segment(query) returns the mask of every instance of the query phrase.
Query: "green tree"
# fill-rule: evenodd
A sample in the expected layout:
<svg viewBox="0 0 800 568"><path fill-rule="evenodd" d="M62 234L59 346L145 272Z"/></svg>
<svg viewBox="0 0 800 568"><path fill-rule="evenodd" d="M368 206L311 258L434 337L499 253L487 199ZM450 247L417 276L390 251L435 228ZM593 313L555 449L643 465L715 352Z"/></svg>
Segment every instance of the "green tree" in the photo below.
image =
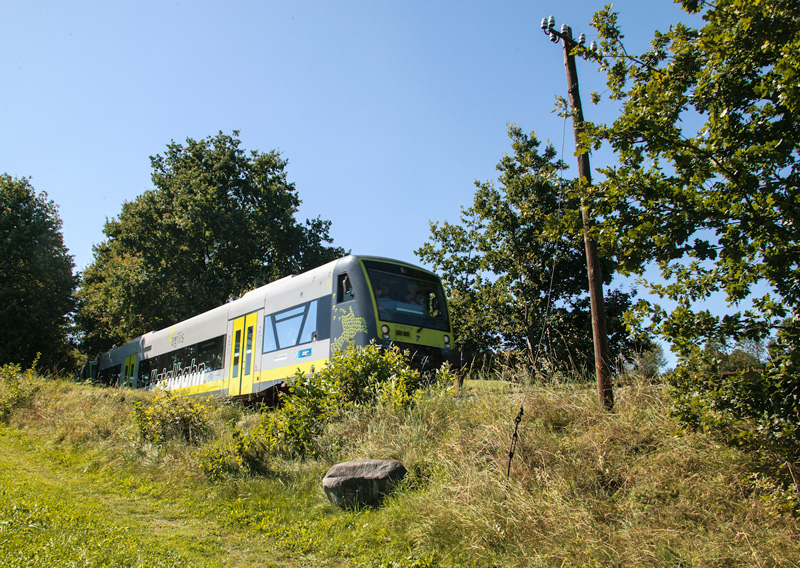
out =
<svg viewBox="0 0 800 568"><path fill-rule="evenodd" d="M703 357L707 361L706 370L722 373L732 373L755 369L763 369L765 362L764 356L766 351L761 342L750 340L746 340L735 343L732 347L722 344L715 340L710 340L705 345L702 352Z"/></svg>
<svg viewBox="0 0 800 568"><path fill-rule="evenodd" d="M431 237L416 253L421 260L431 264L442 277L448 292L458 348L478 354L499 349L523 350L533 355L540 344L544 351L537 353L552 361L580 370L594 365L587 279L582 237L565 232L551 239L547 228L562 224L562 212L573 212L563 217L578 223L579 200L563 198L558 174L564 165L556 159L555 149L549 145L540 153L540 141L533 135L525 135L518 126L510 125L509 130L513 154L504 156L497 167L499 187L490 182L476 182L477 189L472 206L462 210L461 224L431 223ZM606 304L611 348L616 353L631 354L634 343L622 324L621 315L630 305L629 294L616 290L607 295ZM614 261L606 256L602 266L605 284L610 284L614 272Z"/></svg>
<svg viewBox="0 0 800 568"><path fill-rule="evenodd" d="M3 323L0 333L0 365L12 363L28 367L40 352L39 365L48 368L71 366L69 334L70 315L74 307L74 293L77 282L73 261L63 243L62 224L56 205L43 192L37 193L27 178L18 179L5 174L0 177L0 302L0 319Z"/></svg>
<svg viewBox="0 0 800 568"><path fill-rule="evenodd" d="M654 380L658 378L662 375L662 371L666 366L668 362L664 354L663 347L658 344L653 344L650 349L635 354L626 361L625 368L626 374L636 379Z"/></svg>
<svg viewBox="0 0 800 568"><path fill-rule="evenodd" d="M641 275L649 264L658 266L663 280L650 286L653 292L675 303L674 309L642 304L638 317L649 318L653 329L671 341L684 371L677 383L680 406L687 414L710 412L735 420L755 420L767 435L800 442L800 432L792 424L800 423L800 202L798 161L800 142L800 4L792 0L718 0L712 3L698 0L682 0L682 9L705 22L700 29L679 23L655 35L649 50L636 56L626 51L615 13L608 7L594 15L602 45L601 68L606 70L611 97L622 102L622 113L611 125L596 125L588 132L597 145L606 140L618 154L618 164L604 170L606 178L592 195L601 221L598 233L626 252L620 269ZM748 373L740 379L726 379L724 385L687 371L701 363L704 343L762 339L778 329L776 356L763 374ZM722 317L694 307L698 302L722 293L732 306L740 306L760 283L766 283L773 293L752 299L753 309L740 308ZM720 397L737 401L726 405Z"/></svg>
<svg viewBox="0 0 800 568"><path fill-rule="evenodd" d="M124 205L119 216L107 221L104 230L107 239L95 247L93 263L85 270L79 294L78 322L85 333L85 351L96 353L146 332L164 327L225 303L248 290L293 273L303 271L343 255L343 249L328 246L330 222L318 218L301 224L294 219L300 203L296 187L287 181L285 160L275 151L265 153L241 150L237 131L230 135L221 134L198 141L187 139L185 146L171 141L163 155L151 156L153 189Z"/></svg>

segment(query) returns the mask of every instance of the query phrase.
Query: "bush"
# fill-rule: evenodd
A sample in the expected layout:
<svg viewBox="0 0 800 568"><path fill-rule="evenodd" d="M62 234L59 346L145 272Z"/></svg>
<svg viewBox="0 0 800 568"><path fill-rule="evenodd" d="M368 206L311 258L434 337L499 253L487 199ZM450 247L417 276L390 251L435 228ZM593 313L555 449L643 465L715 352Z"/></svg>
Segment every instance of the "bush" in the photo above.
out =
<svg viewBox="0 0 800 568"><path fill-rule="evenodd" d="M336 419L343 409L339 407L337 393L332 385L325 384L322 377L317 374L306 376L298 372L289 388L289 394L281 394L281 408L265 414L254 434L262 439L269 451L285 457L314 455L313 441L328 423Z"/></svg>
<svg viewBox="0 0 800 568"><path fill-rule="evenodd" d="M201 471L211 480L219 480L227 477L255 473L266 473L268 463L268 454L262 442L255 437L238 429L234 429L231 440L219 440L202 448L198 456L198 465Z"/></svg>
<svg viewBox="0 0 800 568"><path fill-rule="evenodd" d="M670 376L671 392L674 402L674 414L684 425L722 434L731 442L768 450L776 450L793 460L800 454L800 353L800 317L786 322L778 337L772 359L763 371L754 369L731 373L717 372L718 360L704 360L700 353L692 366L680 368Z"/></svg>
<svg viewBox="0 0 800 568"><path fill-rule="evenodd" d="M134 403L134 419L141 438L154 444L159 445L171 439L180 438L191 444L197 444L207 438L211 431L210 421L213 410L213 405L210 399L193 399L175 396L166 391L160 391L151 402L144 404L138 401Z"/></svg>
<svg viewBox="0 0 800 568"><path fill-rule="evenodd" d="M354 347L334 355L329 364L318 372L307 376L298 371L286 392L280 395L281 406L277 409L263 414L257 425L250 429L235 427L230 439L220 439L202 448L197 457L198 466L206 477L213 480L268 471L271 455L277 455L288 458L316 456L318 440L328 425L342 418L349 409L373 407L391 411L399 410L417 402L420 398L421 374L409 366L409 354L396 347L383 349L373 344L363 348ZM156 412L155 408L176 403L167 397L166 402L154 403L149 409L137 408L137 422L144 438L158 440L161 431L158 427L151 433L151 424L171 424L175 421L165 412ZM454 375L450 367L443 367L439 374L443 381L454 381Z"/></svg>
<svg viewBox="0 0 800 568"><path fill-rule="evenodd" d="M29 370L22 372L20 366L16 364L7 364L0 367L0 422L6 422L14 409L23 405L32 398L39 387L37 383L33 368L37 361L34 362Z"/></svg>
<svg viewBox="0 0 800 568"><path fill-rule="evenodd" d="M375 404L402 407L411 403L418 389L421 378L419 371L411 368L408 362L409 354L395 346L385 349L373 343L360 349L354 347L334 355L329 364L317 373L324 384L331 385L340 402L350 405Z"/></svg>
<svg viewBox="0 0 800 568"><path fill-rule="evenodd" d="M419 400L420 372L410 367L408 362L409 354L394 346L388 349L372 344L362 348L353 347L334 355L328 365L316 373L306 376L299 372L295 376L288 393L281 395L282 408L264 415L258 432L269 450L285 456L309 456L315 454L314 441L323 431L326 425L340 417L343 412L358 406L373 405L383 408L400 409Z"/></svg>

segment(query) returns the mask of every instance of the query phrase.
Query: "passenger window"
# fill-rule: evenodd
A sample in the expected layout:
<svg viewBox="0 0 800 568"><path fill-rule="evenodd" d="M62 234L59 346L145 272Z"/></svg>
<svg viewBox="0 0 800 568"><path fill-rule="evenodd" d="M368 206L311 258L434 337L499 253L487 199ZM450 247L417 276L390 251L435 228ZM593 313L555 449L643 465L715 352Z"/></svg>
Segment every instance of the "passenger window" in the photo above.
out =
<svg viewBox="0 0 800 568"><path fill-rule="evenodd" d="M281 319L275 318L275 325L278 342L280 348L285 348L293 346L298 343L298 339L303 321L304 313L302 312L298 314L294 313L287 317Z"/></svg>
<svg viewBox="0 0 800 568"><path fill-rule="evenodd" d="M319 312L318 305L320 300L315 300L308 303L265 316L264 327L263 352L266 353L311 342L318 339Z"/></svg>
<svg viewBox="0 0 800 568"><path fill-rule="evenodd" d="M234 347L233 351L234 355L232 370L232 377L238 377L239 375L240 347L241 335L241 330L237 330L235 336Z"/></svg>
<svg viewBox="0 0 800 568"><path fill-rule="evenodd" d="M244 375L246 376L251 373L251 367L253 347L253 328L252 326L247 329L247 335L245 351L245 366Z"/></svg>
<svg viewBox="0 0 800 568"><path fill-rule="evenodd" d="M301 334L299 343L301 344L310 342L317 338L315 337L317 326L317 302L313 301L309 306Z"/></svg>

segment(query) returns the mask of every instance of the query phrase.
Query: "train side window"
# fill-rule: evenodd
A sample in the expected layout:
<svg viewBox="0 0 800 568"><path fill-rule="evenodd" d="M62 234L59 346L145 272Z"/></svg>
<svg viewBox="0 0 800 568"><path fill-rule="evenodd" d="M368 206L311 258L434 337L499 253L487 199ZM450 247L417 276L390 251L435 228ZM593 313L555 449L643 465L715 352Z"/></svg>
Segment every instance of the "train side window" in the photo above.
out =
<svg viewBox="0 0 800 568"><path fill-rule="evenodd" d="M104 369L98 373L98 378L102 384L112 386L116 384L119 379L122 369L121 364L115 366Z"/></svg>
<svg viewBox="0 0 800 568"><path fill-rule="evenodd" d="M169 371L175 368L189 370L186 372L209 372L222 370L224 365L224 353L226 336L222 335L174 351L141 360L139 364L137 387L146 387L157 382L159 376L164 376Z"/></svg>
<svg viewBox="0 0 800 568"><path fill-rule="evenodd" d="M307 306L301 306L299 308L273 316L275 324L276 336L279 348L285 348L292 347L298 344L300 334L304 321Z"/></svg>
<svg viewBox="0 0 800 568"><path fill-rule="evenodd" d="M246 342L245 347L245 363L244 374L245 376L250 375L251 371L251 366L253 351L253 326L249 326L247 330Z"/></svg>
<svg viewBox="0 0 800 568"><path fill-rule="evenodd" d="M315 340L327 338L330 333L325 314L329 320L330 306L330 298L326 298L314 300L276 313L266 315L264 319L264 328L263 351L265 353L309 343ZM320 332L326 335L320 338ZM324 309L327 304L327 311Z"/></svg>
<svg viewBox="0 0 800 568"><path fill-rule="evenodd" d="M354 299L354 294L351 282L347 274L341 274L338 278L337 299L337 303L340 303L350 301Z"/></svg>
<svg viewBox="0 0 800 568"><path fill-rule="evenodd" d="M234 346L233 353L234 355L232 369L232 377L238 377L239 375L240 347L241 335L241 330L237 330L235 336Z"/></svg>
<svg viewBox="0 0 800 568"><path fill-rule="evenodd" d="M310 342L316 339L316 334L318 325L317 310L318 301L315 301L310 303L301 334L299 342L301 344Z"/></svg>
<svg viewBox="0 0 800 568"><path fill-rule="evenodd" d="M277 350L278 347L275 329L273 325L273 316L266 316L265 318L263 336L263 347L262 351L265 353Z"/></svg>

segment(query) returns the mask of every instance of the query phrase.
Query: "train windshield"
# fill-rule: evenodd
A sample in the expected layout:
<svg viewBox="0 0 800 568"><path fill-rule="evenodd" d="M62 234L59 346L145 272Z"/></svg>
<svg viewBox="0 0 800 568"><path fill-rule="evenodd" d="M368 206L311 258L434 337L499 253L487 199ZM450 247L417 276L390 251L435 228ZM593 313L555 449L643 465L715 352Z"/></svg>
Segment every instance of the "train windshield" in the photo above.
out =
<svg viewBox="0 0 800 568"><path fill-rule="evenodd" d="M411 325L445 331L449 331L444 292L440 282L434 275L412 267L377 261L363 260L378 308L378 316L380 321Z"/></svg>

